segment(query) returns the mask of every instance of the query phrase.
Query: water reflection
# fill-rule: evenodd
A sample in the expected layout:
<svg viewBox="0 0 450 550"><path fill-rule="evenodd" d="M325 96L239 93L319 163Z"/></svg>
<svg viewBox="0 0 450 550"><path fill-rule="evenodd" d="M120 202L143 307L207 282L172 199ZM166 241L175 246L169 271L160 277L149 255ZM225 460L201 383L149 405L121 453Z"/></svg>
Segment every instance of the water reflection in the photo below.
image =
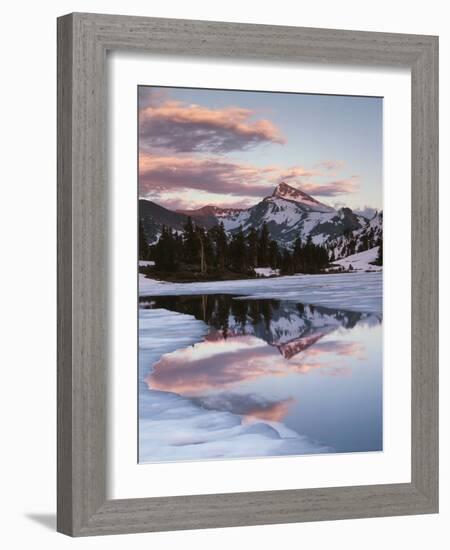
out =
<svg viewBox="0 0 450 550"><path fill-rule="evenodd" d="M176 296L147 298L139 303L142 308L163 309L188 314L206 323L211 328L202 342L164 355L154 365L146 379L149 389L175 393L185 397L204 409L228 412L239 415L247 422L261 421L280 424L333 448L337 452L380 450L382 445L381 319L374 314L345 311L275 300L242 299L226 295Z"/></svg>

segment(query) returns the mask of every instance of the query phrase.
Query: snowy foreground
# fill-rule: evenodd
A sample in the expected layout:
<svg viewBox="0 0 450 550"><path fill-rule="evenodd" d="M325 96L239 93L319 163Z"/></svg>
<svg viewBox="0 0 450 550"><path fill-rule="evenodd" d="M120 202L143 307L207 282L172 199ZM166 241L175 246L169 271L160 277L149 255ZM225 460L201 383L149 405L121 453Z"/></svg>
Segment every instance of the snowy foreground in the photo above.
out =
<svg viewBox="0 0 450 550"><path fill-rule="evenodd" d="M192 345L203 340L208 331L208 326L192 316L163 309L139 309L139 459L141 463L176 460L198 460L236 457L298 455L333 451L289 429L281 423L266 421L244 422L240 415L224 411L206 410L191 400L175 393L156 391L149 388L146 380L154 365L163 355ZM382 273L352 273L334 275L309 275L247 280L204 283L166 283L148 279L140 274L140 296L149 296L204 294L234 294L249 298L270 298L314 304L334 308L382 314Z"/></svg>
<svg viewBox="0 0 450 550"><path fill-rule="evenodd" d="M349 270L350 264L354 270L359 271L370 271L374 272L378 271L382 271L382 266L377 266L372 264L376 259L378 255L378 251L379 247L377 246L369 250L354 254L340 260L333 261L333 264L337 264Z"/></svg>
<svg viewBox="0 0 450 550"><path fill-rule="evenodd" d="M248 299L257 298L278 299L353 311L382 314L382 272L369 273L361 272L351 273L315 275L299 275L271 278L263 278L234 281L204 282L194 283L168 283L146 278L140 273L139 290L141 296L185 295L202 294L236 294Z"/></svg>

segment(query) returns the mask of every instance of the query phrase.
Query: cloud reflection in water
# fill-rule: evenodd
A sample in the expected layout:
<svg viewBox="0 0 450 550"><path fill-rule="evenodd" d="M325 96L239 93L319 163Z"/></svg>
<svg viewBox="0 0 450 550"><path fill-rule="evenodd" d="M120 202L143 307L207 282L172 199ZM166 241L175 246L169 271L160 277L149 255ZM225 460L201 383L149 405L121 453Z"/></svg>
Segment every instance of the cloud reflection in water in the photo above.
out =
<svg viewBox="0 0 450 550"><path fill-rule="evenodd" d="M351 337L354 327L367 331L381 323L375 315L333 310L327 308L269 300L235 300L230 296L200 296L151 298L151 308L161 307L193 315L210 325L209 333L202 342L164 355L153 367L146 379L149 389L175 393L188 398L205 409L230 412L242 416L244 421L252 422L258 420L281 423L288 417L293 408L301 408L300 377L312 373L330 377L351 377L355 368L363 368L367 357L367 350L363 342Z"/></svg>

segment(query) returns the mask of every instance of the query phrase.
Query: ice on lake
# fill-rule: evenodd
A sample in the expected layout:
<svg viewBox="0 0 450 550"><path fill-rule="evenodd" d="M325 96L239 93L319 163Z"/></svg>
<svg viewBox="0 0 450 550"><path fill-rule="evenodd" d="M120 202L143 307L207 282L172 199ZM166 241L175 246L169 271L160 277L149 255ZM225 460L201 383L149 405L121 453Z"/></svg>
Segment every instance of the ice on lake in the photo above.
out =
<svg viewBox="0 0 450 550"><path fill-rule="evenodd" d="M281 277L274 279L181 284L161 283L146 279L140 283L139 334L139 462L257 457L337 452L377 451L382 449L381 275L367 274Z"/></svg>
<svg viewBox="0 0 450 550"><path fill-rule="evenodd" d="M327 307L382 314L382 272L371 273L357 272L352 273L313 275L302 275L230 281L187 283L169 283L146 278L143 274L140 274L139 285L139 292L141 296L224 294L240 295L244 297L279 299L325 306Z"/></svg>

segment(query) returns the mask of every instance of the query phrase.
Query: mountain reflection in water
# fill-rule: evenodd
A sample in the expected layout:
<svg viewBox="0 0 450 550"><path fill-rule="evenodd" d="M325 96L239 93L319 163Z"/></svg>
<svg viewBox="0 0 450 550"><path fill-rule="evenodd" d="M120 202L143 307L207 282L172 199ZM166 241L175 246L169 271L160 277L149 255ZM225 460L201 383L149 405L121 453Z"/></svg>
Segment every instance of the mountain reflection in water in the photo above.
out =
<svg viewBox="0 0 450 550"><path fill-rule="evenodd" d="M227 295L167 296L141 299L140 308L163 309L191 315L207 324L210 330L202 342L164 355L153 365L145 380L149 389L181 395L204 409L230 412L241 416L245 422L260 421L278 423L340 452L382 450L382 379L381 356L381 319L373 314L338 310L322 307L268 299L244 299Z"/></svg>

